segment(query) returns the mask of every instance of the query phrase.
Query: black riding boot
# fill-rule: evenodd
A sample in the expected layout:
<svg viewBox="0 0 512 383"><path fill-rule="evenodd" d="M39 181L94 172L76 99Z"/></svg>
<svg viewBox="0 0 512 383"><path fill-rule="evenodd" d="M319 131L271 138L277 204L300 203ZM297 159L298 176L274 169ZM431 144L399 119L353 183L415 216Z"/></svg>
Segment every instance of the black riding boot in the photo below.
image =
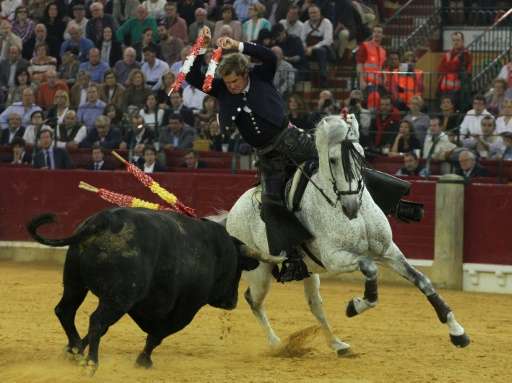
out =
<svg viewBox="0 0 512 383"><path fill-rule="evenodd" d="M283 262L281 269L277 277L277 281L283 283L293 281L299 281L309 277L311 273L309 272L305 263L304 263L302 255L298 252L296 248L294 248L287 252L286 251L287 260Z"/></svg>
<svg viewBox="0 0 512 383"><path fill-rule="evenodd" d="M283 262L281 270L279 274L276 278L279 282L286 282L294 280L302 280L310 275L300 253L295 249L299 245L313 237L309 232L300 222L294 214L281 204L270 202L267 196L262 196L261 216L266 226L266 231L270 254L275 255L279 254L283 249L286 253L287 260Z"/></svg>

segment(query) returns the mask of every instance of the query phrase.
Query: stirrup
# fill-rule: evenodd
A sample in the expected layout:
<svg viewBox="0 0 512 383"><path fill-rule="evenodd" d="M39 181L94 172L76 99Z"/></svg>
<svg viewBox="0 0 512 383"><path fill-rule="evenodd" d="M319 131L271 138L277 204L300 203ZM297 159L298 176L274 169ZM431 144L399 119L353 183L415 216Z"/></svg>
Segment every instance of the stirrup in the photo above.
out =
<svg viewBox="0 0 512 383"><path fill-rule="evenodd" d="M309 277L311 274L308 270L306 265L302 259L287 259L282 265L281 271L277 277L277 281L283 283L293 281L299 281Z"/></svg>
<svg viewBox="0 0 512 383"><path fill-rule="evenodd" d="M420 222L424 215L423 204L406 200L400 200L397 206L395 216L399 219L407 223L411 222L409 221Z"/></svg>

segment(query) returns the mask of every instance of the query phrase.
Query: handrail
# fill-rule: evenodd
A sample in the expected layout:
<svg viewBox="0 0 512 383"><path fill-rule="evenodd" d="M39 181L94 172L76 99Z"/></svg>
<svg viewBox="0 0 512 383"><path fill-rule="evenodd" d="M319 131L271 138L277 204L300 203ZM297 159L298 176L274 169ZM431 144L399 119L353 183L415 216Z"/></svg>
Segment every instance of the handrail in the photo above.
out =
<svg viewBox="0 0 512 383"><path fill-rule="evenodd" d="M507 12L500 17L494 24L486 28L486 30L470 43L466 48L466 49L470 50L470 48L474 46L480 42L480 41L486 37L486 34L494 29L503 21L509 16L512 15L512 8L510 8Z"/></svg>

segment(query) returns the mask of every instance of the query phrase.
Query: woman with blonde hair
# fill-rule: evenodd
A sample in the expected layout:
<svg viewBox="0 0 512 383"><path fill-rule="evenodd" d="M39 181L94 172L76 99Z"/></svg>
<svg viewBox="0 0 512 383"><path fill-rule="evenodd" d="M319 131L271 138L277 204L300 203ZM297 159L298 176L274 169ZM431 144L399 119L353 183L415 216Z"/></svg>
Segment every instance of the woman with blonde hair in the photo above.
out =
<svg viewBox="0 0 512 383"><path fill-rule="evenodd" d="M242 27L243 41L245 42L249 42L257 40L261 30L266 29L270 31L271 29L271 24L268 20L263 17L265 13L266 7L262 4L257 2L249 6L249 20L243 23Z"/></svg>
<svg viewBox="0 0 512 383"><path fill-rule="evenodd" d="M412 125L417 138L419 142L424 142L428 130L430 125L430 119L428 115L421 112L424 105L424 102L421 96L416 95L411 98L408 103L409 112L404 118L404 120L411 122Z"/></svg>
<svg viewBox="0 0 512 383"><path fill-rule="evenodd" d="M53 101L53 106L49 109L47 117L49 121L49 125L54 128L58 125L60 125L63 123L65 115L69 109L70 103L69 93L64 90L57 90L54 96Z"/></svg>
<svg viewBox="0 0 512 383"><path fill-rule="evenodd" d="M138 107L138 109L144 107L145 102L149 94L151 94L151 90L145 87L146 80L143 72L139 69L133 69L128 76L127 82L127 86L124 93L123 104L125 107L133 105Z"/></svg>

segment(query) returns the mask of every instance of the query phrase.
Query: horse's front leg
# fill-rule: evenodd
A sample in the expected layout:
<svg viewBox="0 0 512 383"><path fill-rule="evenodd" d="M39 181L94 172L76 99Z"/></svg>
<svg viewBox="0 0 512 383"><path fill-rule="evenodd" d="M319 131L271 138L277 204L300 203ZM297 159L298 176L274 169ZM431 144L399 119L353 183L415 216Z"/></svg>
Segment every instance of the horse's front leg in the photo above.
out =
<svg viewBox="0 0 512 383"><path fill-rule="evenodd" d="M378 292L377 279L378 269L373 259L369 256L364 256L359 259L358 264L360 270L365 278L365 288L363 297L358 297L352 298L350 302L347 304L346 313L347 317L353 317L367 310L376 306L378 302Z"/></svg>
<svg viewBox="0 0 512 383"><path fill-rule="evenodd" d="M464 347L470 344L470 339L463 328L456 320L453 312L450 308L436 291L431 282L426 276L409 264L407 260L396 245L393 242L385 254L383 259L384 263L408 280L421 290L435 310L440 321L448 326L451 342L458 347Z"/></svg>
<svg viewBox="0 0 512 383"><path fill-rule="evenodd" d="M320 279L318 274L313 274L308 278L304 279L304 291L310 310L321 325L324 335L329 346L331 348L336 352L338 356L342 356L348 352L350 348L349 344L341 341L338 337L335 336L323 310L323 304L319 289L320 287Z"/></svg>

